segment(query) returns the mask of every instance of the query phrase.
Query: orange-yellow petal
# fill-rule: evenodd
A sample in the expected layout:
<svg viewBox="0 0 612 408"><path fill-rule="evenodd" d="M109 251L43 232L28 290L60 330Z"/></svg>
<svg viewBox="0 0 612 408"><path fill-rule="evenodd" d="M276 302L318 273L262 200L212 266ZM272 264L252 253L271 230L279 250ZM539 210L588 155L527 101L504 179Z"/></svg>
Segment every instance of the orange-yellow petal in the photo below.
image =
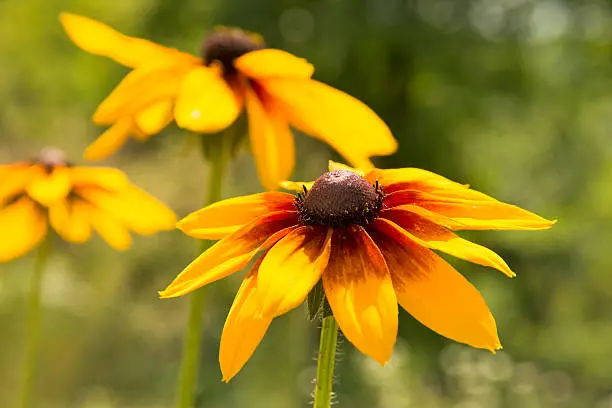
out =
<svg viewBox="0 0 612 408"><path fill-rule="evenodd" d="M435 173L425 170L417 168L401 168L399 169L372 169L368 176L372 180L378 180L381 185L385 186L385 192L389 194L395 191L407 189L417 189L421 191L427 191L435 188L440 189L442 188L451 190L454 189L467 190L468 186L452 181Z"/></svg>
<svg viewBox="0 0 612 408"><path fill-rule="evenodd" d="M285 313L301 304L321 277L323 271L326 267L330 256L332 229L323 227L303 226L295 229L274 245L266 254L260 267L257 279L260 304L259 317L271 318Z"/></svg>
<svg viewBox="0 0 612 408"><path fill-rule="evenodd" d="M376 155L386 155L394 153L397 149L397 143L386 124L367 106L351 96L322 83L310 79L288 78L268 78L257 81L261 86L280 103L291 125L326 142L340 153L353 165L363 170L367 170L373 167L368 157Z"/></svg>
<svg viewBox="0 0 612 408"><path fill-rule="evenodd" d="M336 229L332 238L331 252L328 264L323 274L323 282L326 295L334 315L344 335L363 353L373 358L381 364L385 364L390 358L396 338L398 322L398 307L390 275L382 255L375 244L361 226L351 226L343 229Z"/></svg>
<svg viewBox="0 0 612 408"><path fill-rule="evenodd" d="M285 77L310 78L314 72L314 66L305 59L297 57L285 51L277 49L267 48L249 52L236 59L234 63L235 68L248 78L255 79L274 77Z"/></svg>
<svg viewBox="0 0 612 408"><path fill-rule="evenodd" d="M45 172L42 166L35 165L31 165L27 163L22 164L6 165L3 172L0 176L0 207L4 205L7 201L12 201L17 196L23 193L31 181L45 175Z"/></svg>
<svg viewBox="0 0 612 408"><path fill-rule="evenodd" d="M60 20L68 36L77 46L90 53L108 57L123 65L134 68L141 65L160 64L178 60L187 62L197 60L193 56L168 48L156 44L146 40L127 36L122 34L106 25L94 20L81 16L68 13L60 13Z"/></svg>
<svg viewBox="0 0 612 408"><path fill-rule="evenodd" d="M77 166L69 168L70 172L70 176L72 183L75 187L86 187L101 188L106 190L115 191L122 189L129 184L129 180L123 172L115 168L107 167L96 167Z"/></svg>
<svg viewBox="0 0 612 408"><path fill-rule="evenodd" d="M104 211L118 219L129 229L141 235L150 235L162 230L170 230L175 228L176 224L176 218L174 213L165 205L154 197L132 184L128 184L126 187L118 191L105 191L98 188L79 188L75 189L76 193Z"/></svg>
<svg viewBox="0 0 612 408"><path fill-rule="evenodd" d="M47 227L46 217L42 209L30 199L24 196L15 202L6 207L0 209L0 262L5 262L19 257L30 251L42 240L46 233Z"/></svg>
<svg viewBox="0 0 612 408"><path fill-rule="evenodd" d="M168 99L157 102L151 105L137 114L134 119L136 127L143 133L138 132L134 134L134 137L140 140L146 140L150 136L158 133L171 123L173 119L173 101Z"/></svg>
<svg viewBox="0 0 612 408"><path fill-rule="evenodd" d="M494 319L480 293L461 275L435 253L415 243L395 229L371 229L370 233L384 257L392 276L394 288L400 305L417 320L432 330L450 339L476 347L494 351L501 348Z"/></svg>
<svg viewBox="0 0 612 408"><path fill-rule="evenodd" d="M274 190L278 188L280 182L289 178L295 164L295 153L293 137L286 120L272 103L264 103L252 88L246 87L246 101L251 145L259 177L264 187L269 190Z"/></svg>
<svg viewBox="0 0 612 408"><path fill-rule="evenodd" d="M48 206L59 200L65 198L70 192L72 188L72 181L70 175L70 170L66 167L63 166L54 168L50 174L43 173L31 180L27 188L27 192L30 197L43 205Z"/></svg>
<svg viewBox="0 0 612 408"><path fill-rule="evenodd" d="M469 186L454 182L436 174L421 169L411 168L385 170L375 169L368 174L369 181L376 180L385 187L385 207L392 207L410 205L415 205L450 219L457 224L453 229L497 229L520 230L533 230L550 228L556 222L547 220L519 207L501 202L483 193L469 188Z"/></svg>
<svg viewBox="0 0 612 408"><path fill-rule="evenodd" d="M111 155L121 148L128 139L133 127L133 122L129 119L121 119L107 130L97 139L90 145L86 149L83 155L86 160L93 161L101 160Z"/></svg>
<svg viewBox="0 0 612 408"><path fill-rule="evenodd" d="M93 116L94 123L101 125L110 125L124 118L134 118L156 104L176 99L184 79L192 68L189 66L185 67L181 66L177 67L170 67L148 67L136 69L129 73L111 93L111 94L100 103Z"/></svg>
<svg viewBox="0 0 612 408"><path fill-rule="evenodd" d="M438 250L461 259L485 266L491 267L497 269L509 277L514 277L515 273L510 269L506 263L499 255L485 247L461 238L447 229L413 213L405 212L386 212L385 218L380 218L374 221L373 225L382 229L397 229L396 233L402 233L411 240L427 248Z"/></svg>
<svg viewBox="0 0 612 408"><path fill-rule="evenodd" d="M453 229L460 229L466 226L453 219L426 209L416 205L407 204L382 210L379 214L382 217L387 218L387 215L392 216L392 214L398 212L398 213L405 212L418 215L428 220L446 228Z"/></svg>
<svg viewBox="0 0 612 408"><path fill-rule="evenodd" d="M129 231L118 219L98 209L92 212L91 223L93 228L100 236L105 241L113 248L116 250L121 251L127 250L131 246L132 240Z"/></svg>
<svg viewBox="0 0 612 408"><path fill-rule="evenodd" d="M291 191L303 192L305 187L308 190L310 190L314 184L314 182L300 182L286 181L286 180L279 183L279 186L284 189Z"/></svg>
<svg viewBox="0 0 612 408"><path fill-rule="evenodd" d="M220 239L236 231L243 226L258 217L271 212L282 211L295 211L294 196L289 194L277 192L266 192L251 195L232 198L220 201L192 213L178 222L177 227L186 234L193 237L203 239Z"/></svg>
<svg viewBox="0 0 612 408"><path fill-rule="evenodd" d="M221 70L216 67L209 67L202 66L192 69L182 82L174 110L174 115L178 126L197 132L208 133L217 132L226 128L235 121L242 109L242 99L223 78Z"/></svg>
<svg viewBox="0 0 612 408"><path fill-rule="evenodd" d="M223 278L245 267L248 263L258 252L268 248L288 233L296 223L296 218L293 213L283 212L274 212L260 217L215 244L197 258L180 273L167 288L158 294L163 298L167 298L181 296L210 283Z"/></svg>
<svg viewBox="0 0 612 408"><path fill-rule="evenodd" d="M259 305L258 298L257 271L261 262L261 257L254 265L244 280L235 298L226 320L220 342L219 360L224 382L228 382L240 371L252 355L264 336L273 318L255 318Z"/></svg>
<svg viewBox="0 0 612 408"><path fill-rule="evenodd" d="M432 211L454 220L460 224L456 229L477 230L493 229L496 230L536 230L549 229L556 221L547 220L533 213L516 206L497 201L459 201L455 202L445 201L427 201L423 200L418 203L423 208Z"/></svg>
<svg viewBox="0 0 612 408"><path fill-rule="evenodd" d="M94 209L89 203L79 199L73 200L61 200L53 204L49 209L49 221L54 230L66 241L76 243L82 243L87 241L91 238L91 233Z"/></svg>

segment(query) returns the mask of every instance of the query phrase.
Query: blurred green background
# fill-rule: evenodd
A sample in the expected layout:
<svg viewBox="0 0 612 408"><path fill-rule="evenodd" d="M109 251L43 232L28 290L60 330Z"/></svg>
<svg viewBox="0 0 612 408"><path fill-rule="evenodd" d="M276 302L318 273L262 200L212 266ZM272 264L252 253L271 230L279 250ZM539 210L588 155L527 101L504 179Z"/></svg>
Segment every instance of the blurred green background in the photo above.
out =
<svg viewBox="0 0 612 408"><path fill-rule="evenodd" d="M0 0L0 163L32 157L44 146L53 145L65 149L75 163L82 164L81 152L102 130L89 121L96 106L128 71L116 63L78 50L63 33L56 17L63 10L94 17L124 32L197 54L206 31L216 24L233 25L261 33L270 45L309 59L316 67L315 77L366 101L390 126L402 146L396 155L375 161L379 167L423 167L560 222L552 230L539 232L483 232L463 234L499 252L519 275L516 279L460 261L451 262L480 289L496 317L505 351L494 355L445 341L400 311L400 336L392 362L383 369L344 342L337 371L336 400L341 407L442 407L463 408L612 407L612 188L612 2L601 0L147 0ZM188 299L159 300L156 295L195 255L198 242L177 231L136 239L132 250L117 254L98 239L80 246L58 243L45 275L43 343L35 399L36 407L133 408L172 406ZM311 402L319 324L308 322L302 309L277 319L248 365L230 384L222 384L216 356L221 329L242 273L209 286L198 407L306 407ZM181 216L202 206L207 170L199 155L196 138L172 126L145 144L133 142L105 163L125 170L132 180L169 204ZM25 332L26 296L34 255L0 266L0 407L9 406L16 396ZM325 145L303 135L296 135L299 157L293 179L314 179L325 170L327 158L336 157ZM233 161L223 190L226 197L260 191L247 145Z"/></svg>

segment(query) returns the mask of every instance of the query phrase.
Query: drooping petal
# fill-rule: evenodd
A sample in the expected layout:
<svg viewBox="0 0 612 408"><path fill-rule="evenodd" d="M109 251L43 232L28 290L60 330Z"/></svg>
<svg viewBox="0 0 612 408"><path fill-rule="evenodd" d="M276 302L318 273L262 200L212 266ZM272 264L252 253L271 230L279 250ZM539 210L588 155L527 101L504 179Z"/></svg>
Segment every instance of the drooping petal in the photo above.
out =
<svg viewBox="0 0 612 408"><path fill-rule="evenodd" d="M88 187L101 188L111 191L116 191L124 188L128 185L129 181L125 174L121 171L115 168L109 167L96 167L76 166L69 168L70 172L70 177L74 186L78 188Z"/></svg>
<svg viewBox="0 0 612 408"><path fill-rule="evenodd" d="M101 160L111 155L121 148L128 139L133 127L132 120L128 118L120 120L112 126L90 145L86 149L83 156L86 160L93 161Z"/></svg>
<svg viewBox="0 0 612 408"><path fill-rule="evenodd" d="M323 227L303 226L295 229L279 241L267 252L259 269L258 280L258 290L260 301L260 316L271 318L285 313L301 304L321 277L323 271L326 267L330 256L332 229Z"/></svg>
<svg viewBox="0 0 612 408"><path fill-rule="evenodd" d="M267 48L249 52L236 59L234 63L235 68L248 78L255 79L274 77L285 77L310 78L314 72L314 66L305 59L297 57L285 51L277 49Z"/></svg>
<svg viewBox="0 0 612 408"><path fill-rule="evenodd" d="M81 188L75 189L76 194L82 197L104 211L118 219L129 229L141 235L148 235L153 234L161 230L170 230L175 228L176 224L176 218L174 213L165 205L154 197L132 184L128 184L127 186L119 191L105 191L98 188Z"/></svg>
<svg viewBox="0 0 612 408"><path fill-rule="evenodd" d="M7 201L12 201L17 196L23 193L31 181L40 177L45 174L43 167L38 165L31 165L27 163L21 164L7 165L2 175L0 175L0 207L4 205Z"/></svg>
<svg viewBox="0 0 612 408"><path fill-rule="evenodd" d="M124 118L131 118L136 117L148 109L157 104L174 100L179 93L182 83L193 67L171 66L169 67L150 67L140 68L130 72L110 94L100 103L93 116L94 123L101 125L110 125Z"/></svg>
<svg viewBox="0 0 612 408"><path fill-rule="evenodd" d="M70 192L72 188L72 181L70 175L70 170L66 167L62 166L53 169L50 174L44 173L39 174L39 176L32 179L27 187L27 192L30 197L43 205L48 206L59 200L64 199Z"/></svg>
<svg viewBox="0 0 612 408"><path fill-rule="evenodd" d="M476 347L494 351L501 348L494 319L481 295L467 280L436 254L412 241L395 229L381 230L371 227L370 233L384 257L392 276L394 288L400 305L417 320L434 331L453 340ZM385 228L389 224L380 224Z"/></svg>
<svg viewBox="0 0 612 408"><path fill-rule="evenodd" d="M88 18L68 13L60 13L60 21L69 37L77 46L90 53L108 57L123 65L134 68L142 65L163 63L168 61L179 60L188 62L197 59L194 57L176 50L164 47L143 39L126 36L104 24Z"/></svg>
<svg viewBox="0 0 612 408"><path fill-rule="evenodd" d="M33 248L42 240L46 233L47 227L46 218L41 208L30 199L26 197L23 197L6 207L0 209L0 262L5 262L19 257L30 251Z"/></svg>
<svg viewBox="0 0 612 408"><path fill-rule="evenodd" d="M268 78L257 81L261 86L280 103L291 125L322 140L334 148L356 167L365 170L373 168L369 156L393 154L397 149L397 143L386 124L367 106L353 97L320 82L308 79L290 78Z"/></svg>
<svg viewBox="0 0 612 408"><path fill-rule="evenodd" d="M197 258L179 274L167 288L159 293L162 298L181 296L210 283L223 278L243 268L259 252L273 245L290 231L296 223L296 218L293 213L281 212L276 212L261 216L232 234L219 241Z"/></svg>
<svg viewBox="0 0 612 408"><path fill-rule="evenodd" d="M245 196L232 198L220 201L192 213L178 222L177 227L186 234L193 237L203 239L220 239L234 232L254 219L267 213L279 211L295 211L294 196L285 193L275 192L267 192Z"/></svg>
<svg viewBox="0 0 612 408"><path fill-rule="evenodd" d="M136 115L134 120L137 127L145 137L136 137L141 133L135 133L134 137L140 140L146 140L150 136L158 133L171 123L173 119L173 101L168 99L157 102L151 105Z"/></svg>
<svg viewBox="0 0 612 408"><path fill-rule="evenodd" d="M74 243L82 243L88 241L91 237L92 221L94 213L94 207L82 200L76 199L72 200L62 200L55 203L49 208L49 221L54 230L66 241Z"/></svg>
<svg viewBox="0 0 612 408"><path fill-rule="evenodd" d="M269 103L265 105L253 89L247 87L245 92L251 145L259 177L264 187L269 190L274 190L278 188L280 182L289 178L295 162L295 152L293 136L285 119L274 105Z"/></svg>
<svg viewBox="0 0 612 408"><path fill-rule="evenodd" d="M323 274L323 282L326 295L334 315L345 336L363 353L373 358L381 364L385 364L390 358L397 335L398 315L397 302L390 275L382 255L375 244L361 226L351 226L344 229L336 229L332 238L331 252L328 264Z"/></svg>
<svg viewBox="0 0 612 408"><path fill-rule="evenodd" d="M118 219L98 209L92 212L91 223L93 228L102 238L105 241L113 248L119 251L127 250L131 246L132 240L129 231Z"/></svg>
<svg viewBox="0 0 612 408"><path fill-rule="evenodd" d="M242 368L252 355L264 336L273 318L256 317L259 305L258 294L257 272L261 263L263 255L253 266L244 280L235 298L226 320L220 341L219 360L224 382L229 382Z"/></svg>
<svg viewBox="0 0 612 408"><path fill-rule="evenodd" d="M182 83L180 89L174 110L175 118L178 126L197 132L208 133L217 132L226 128L235 121L242 109L242 97L235 92L224 79L220 70L215 67L200 66L191 70Z"/></svg>
<svg viewBox="0 0 612 408"><path fill-rule="evenodd" d="M447 229L413 213L395 211L397 212L387 212L384 218L380 218L374 221L374 226L380 229L396 229L395 233L401 233L414 242L428 248L438 250L461 259L485 266L491 267L497 269L505 274L509 277L514 277L515 273L511 270L505 262L499 255L485 247L461 238ZM385 226L382 224L390 224Z"/></svg>

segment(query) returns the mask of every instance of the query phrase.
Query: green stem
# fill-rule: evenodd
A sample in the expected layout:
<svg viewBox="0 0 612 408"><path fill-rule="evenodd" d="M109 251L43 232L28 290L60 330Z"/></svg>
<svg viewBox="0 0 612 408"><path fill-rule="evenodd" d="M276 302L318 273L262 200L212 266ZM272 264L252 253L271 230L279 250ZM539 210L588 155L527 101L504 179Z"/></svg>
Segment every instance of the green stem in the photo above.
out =
<svg viewBox="0 0 612 408"><path fill-rule="evenodd" d="M188 324L184 338L182 362L177 387L177 393L176 408L194 408L195 396L195 388L198 377L200 358L200 347L202 336L203 323L202 316L206 298L205 288L200 288L189 295L189 309ZM205 201L208 205L220 200L223 179L229 154L227 143L221 143L217 145L219 151L210 152L211 162L207 195ZM203 252L211 246L212 241L203 241L200 250Z"/></svg>
<svg viewBox="0 0 612 408"><path fill-rule="evenodd" d="M334 371L335 357L338 334L338 326L332 314L323 318L320 340L319 351L317 365L316 384L314 402L313 408L330 408L332 399L332 387Z"/></svg>
<svg viewBox="0 0 612 408"><path fill-rule="evenodd" d="M30 289L28 303L27 334L27 339L26 352L23 364L18 407L23 408L28 408L30 404L35 377L37 364L40 340L41 314L41 299L42 279L46 261L50 252L50 238L48 237L41 242L38 252L30 284Z"/></svg>

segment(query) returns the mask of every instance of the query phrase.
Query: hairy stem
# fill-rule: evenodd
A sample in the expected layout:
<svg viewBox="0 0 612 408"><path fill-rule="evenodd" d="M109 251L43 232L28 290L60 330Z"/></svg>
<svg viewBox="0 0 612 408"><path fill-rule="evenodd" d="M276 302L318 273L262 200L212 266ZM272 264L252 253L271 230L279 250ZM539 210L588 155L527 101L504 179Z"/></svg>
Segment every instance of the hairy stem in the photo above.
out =
<svg viewBox="0 0 612 408"><path fill-rule="evenodd" d="M338 327L333 315L328 315L323 318L320 340L317 368L315 393L314 402L314 408L330 408L332 399L332 386L333 382L335 358L338 333Z"/></svg>

